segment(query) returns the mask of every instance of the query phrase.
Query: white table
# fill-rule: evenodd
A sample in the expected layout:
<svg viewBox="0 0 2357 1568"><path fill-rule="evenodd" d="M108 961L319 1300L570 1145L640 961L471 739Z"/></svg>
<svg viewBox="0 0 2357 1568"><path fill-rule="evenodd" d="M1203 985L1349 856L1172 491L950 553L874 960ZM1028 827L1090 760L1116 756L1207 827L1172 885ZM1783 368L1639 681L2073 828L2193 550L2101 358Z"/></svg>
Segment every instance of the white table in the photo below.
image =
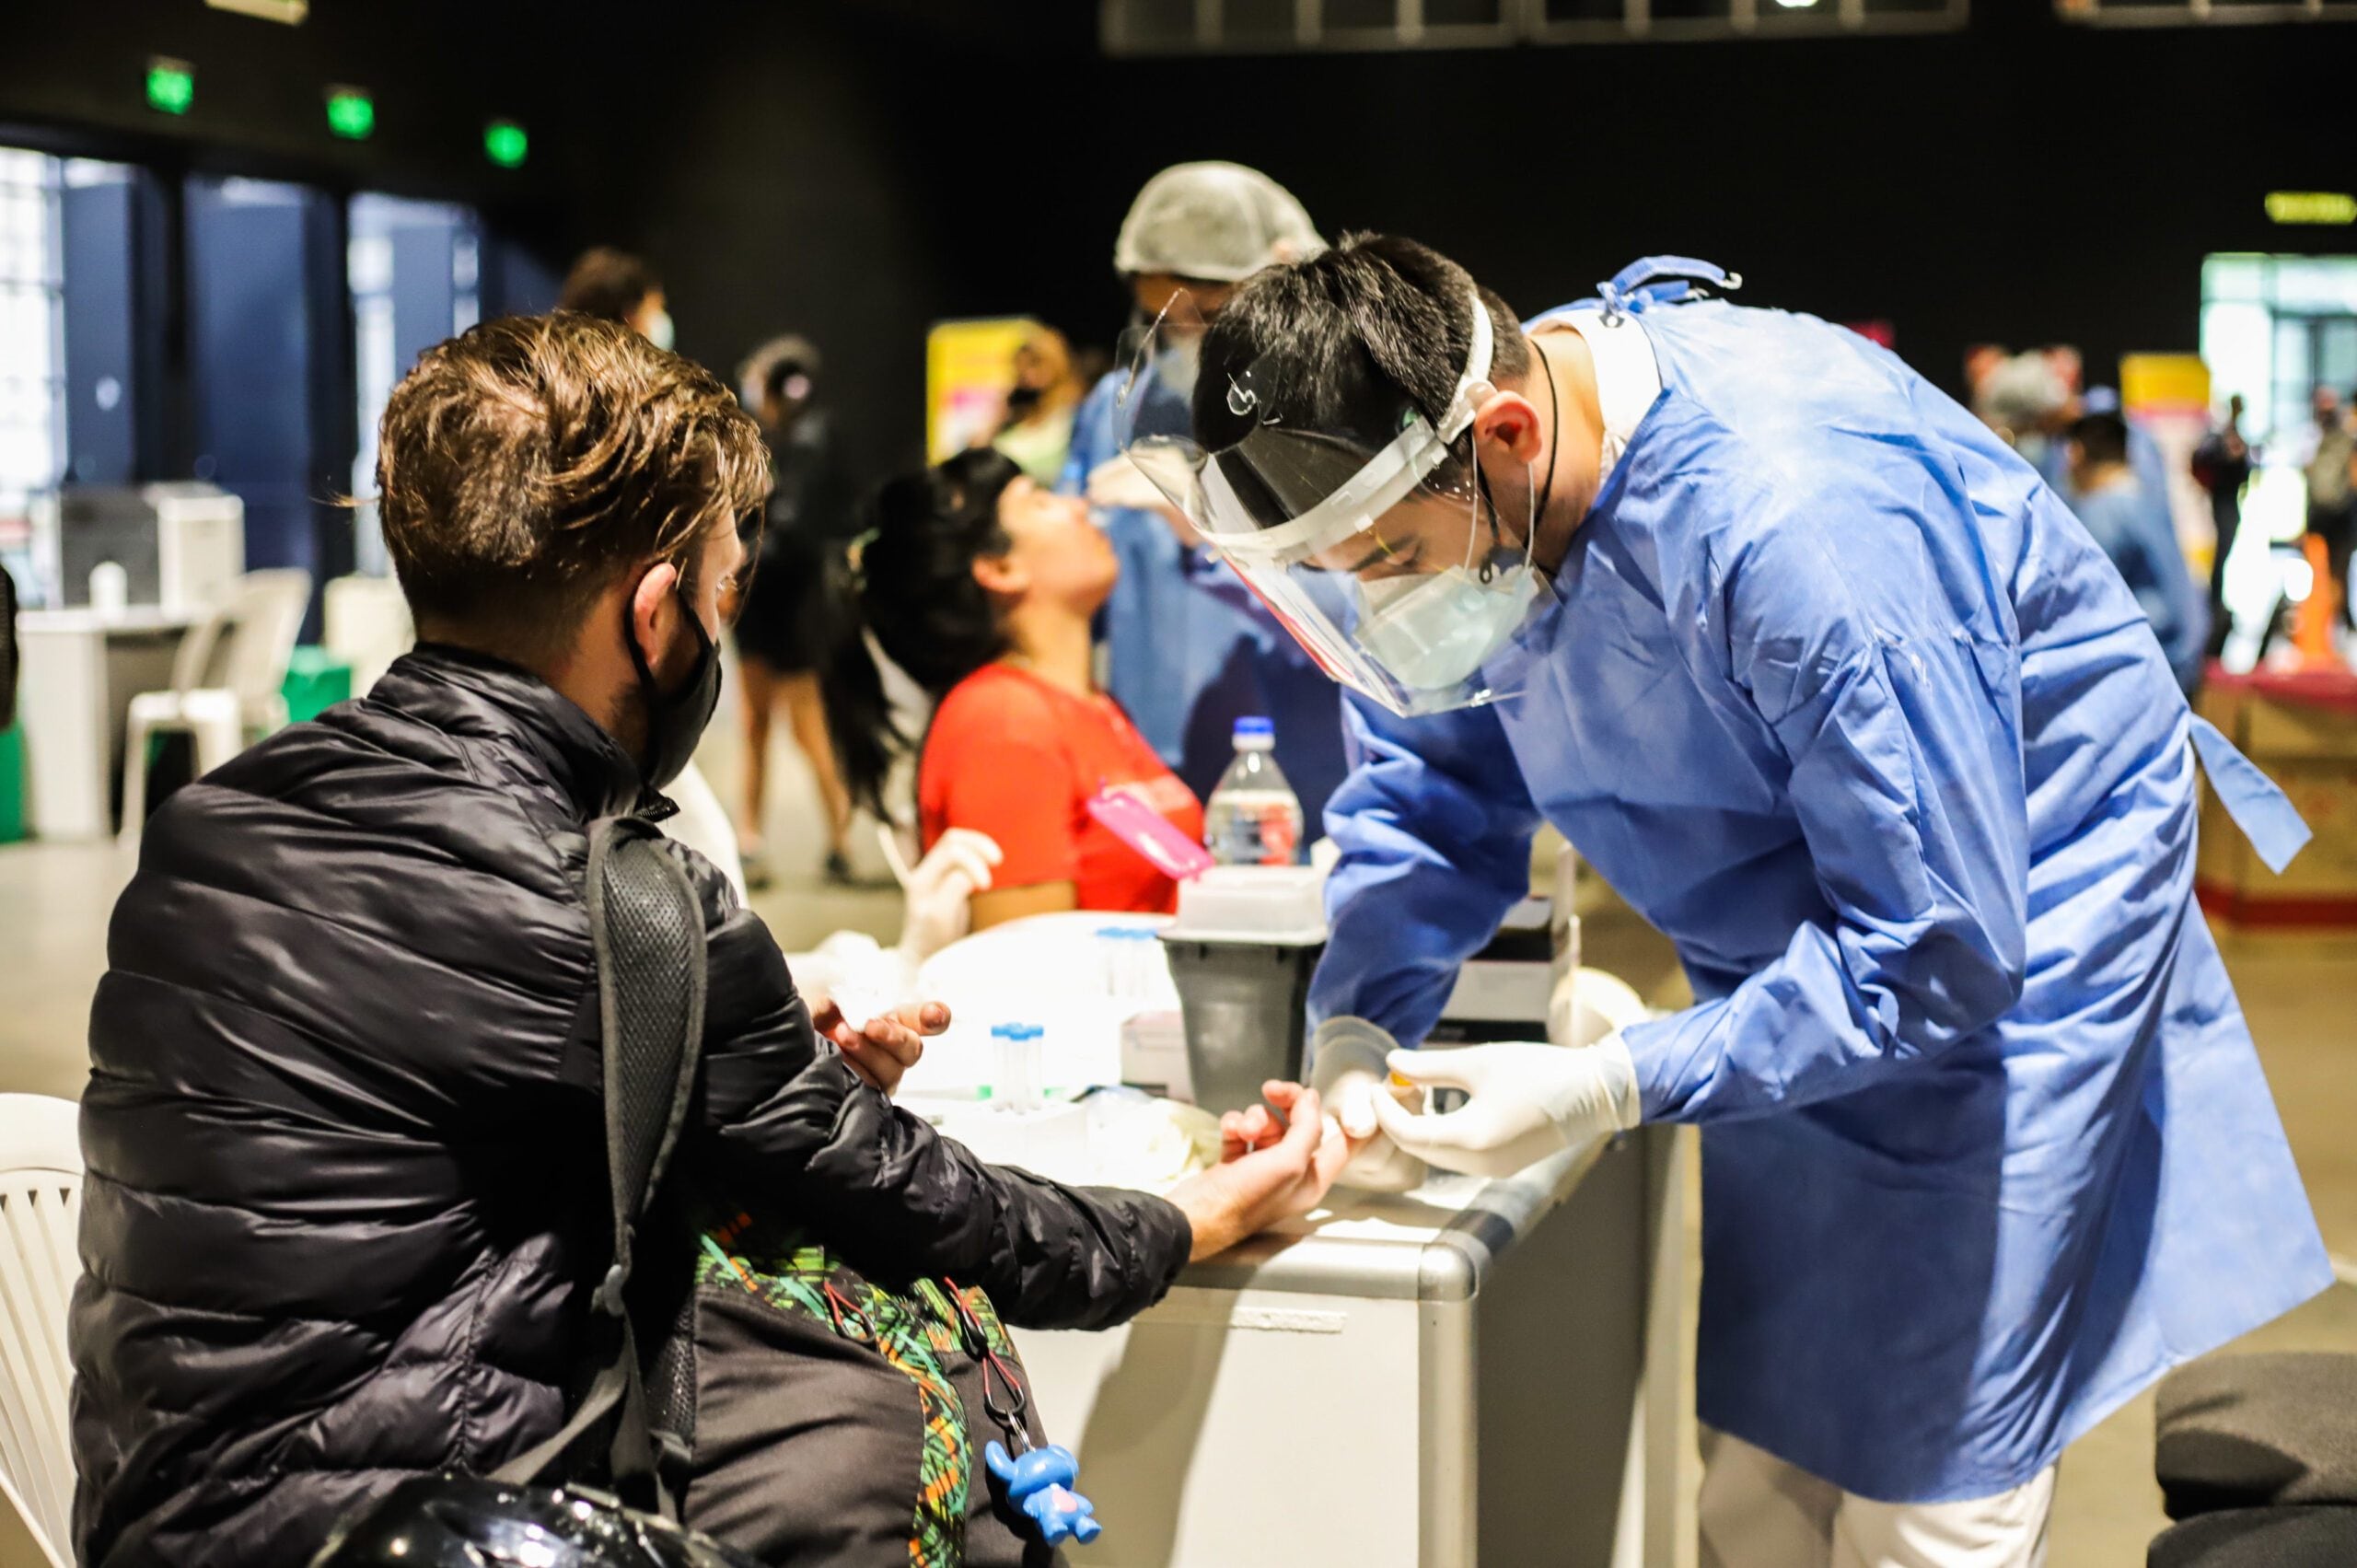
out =
<svg viewBox="0 0 2357 1568"><path fill-rule="evenodd" d="M37 838L89 839L109 837L116 827L110 795L120 770L128 707L134 695L169 688L173 661L183 634L200 618L195 612L134 606L115 613L82 609L26 611L19 616L21 721L28 758L29 829Z"/></svg>
<svg viewBox="0 0 2357 1568"><path fill-rule="evenodd" d="M1066 1549L1076 1568L1652 1568L1673 1561L1681 1242L1675 1128L1646 1128L1584 1161L1564 1156L1503 1181L1448 1179L1404 1198L1363 1198L1187 1271L1167 1299L1124 1328L1102 1333L1016 1332L1050 1436L1073 1447L1107 1531L1093 1547Z"/></svg>

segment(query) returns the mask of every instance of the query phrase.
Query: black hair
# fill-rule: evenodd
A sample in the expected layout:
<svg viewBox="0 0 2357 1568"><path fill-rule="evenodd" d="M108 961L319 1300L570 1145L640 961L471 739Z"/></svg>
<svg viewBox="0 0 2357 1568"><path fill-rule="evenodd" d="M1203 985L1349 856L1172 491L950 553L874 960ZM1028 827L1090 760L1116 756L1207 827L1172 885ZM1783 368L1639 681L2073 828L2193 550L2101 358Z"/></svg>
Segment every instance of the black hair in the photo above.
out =
<svg viewBox="0 0 2357 1568"><path fill-rule="evenodd" d="M578 257L564 280L555 309L580 313L625 324L649 296L662 287L659 278L643 259L610 247L595 247Z"/></svg>
<svg viewBox="0 0 2357 1568"><path fill-rule="evenodd" d="M2084 463L2092 464L2125 462L2127 459L2128 440L2127 425L2119 414L2107 412L2084 414L2072 426L2068 436L2080 447Z"/></svg>
<svg viewBox="0 0 2357 1568"><path fill-rule="evenodd" d="M820 676L828 724L846 784L854 799L882 819L894 819L883 794L894 763L914 745L894 723L880 673L861 633L872 633L877 646L937 703L957 684L1006 652L1007 640L991 597L973 575L974 562L1004 554L1013 545L997 518L1000 496L1022 471L1010 459L988 447L961 452L933 468L887 482L870 501L855 567L846 561L832 596L837 603L855 603L857 614L844 618Z"/></svg>
<svg viewBox="0 0 2357 1568"><path fill-rule="evenodd" d="M1353 234L1315 257L1263 268L1241 284L1205 331L1192 411L1196 441L1217 452L1240 440L1266 408L1279 409L1285 423L1381 447L1398 436L1401 395L1437 425L1451 402L1470 350L1476 290L1492 326L1492 381L1520 377L1531 365L1519 319L1498 295L1479 285L1461 266L1417 241L1376 234ZM1230 382L1248 370L1260 392L1260 408L1239 414L1229 406Z"/></svg>

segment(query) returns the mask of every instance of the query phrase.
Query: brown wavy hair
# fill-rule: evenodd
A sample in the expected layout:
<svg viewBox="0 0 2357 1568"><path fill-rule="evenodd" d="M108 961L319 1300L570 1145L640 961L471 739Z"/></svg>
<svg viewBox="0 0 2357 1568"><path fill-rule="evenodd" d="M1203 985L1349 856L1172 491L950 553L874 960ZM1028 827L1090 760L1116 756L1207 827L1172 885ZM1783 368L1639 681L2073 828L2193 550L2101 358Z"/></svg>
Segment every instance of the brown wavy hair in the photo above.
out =
<svg viewBox="0 0 2357 1568"><path fill-rule="evenodd" d="M532 663L569 647L589 606L621 572L669 560L689 578L708 531L757 518L770 486L769 459L755 421L712 374L619 325L576 313L485 321L427 352L392 394L381 424L377 481L383 537L422 635L455 640Z"/></svg>

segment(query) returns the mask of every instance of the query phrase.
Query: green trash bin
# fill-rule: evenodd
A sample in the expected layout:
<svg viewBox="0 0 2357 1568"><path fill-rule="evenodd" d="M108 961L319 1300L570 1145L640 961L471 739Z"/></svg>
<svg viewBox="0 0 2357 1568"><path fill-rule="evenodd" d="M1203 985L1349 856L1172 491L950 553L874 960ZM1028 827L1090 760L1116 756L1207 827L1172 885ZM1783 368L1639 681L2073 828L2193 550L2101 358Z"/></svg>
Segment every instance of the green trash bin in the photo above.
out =
<svg viewBox="0 0 2357 1568"><path fill-rule="evenodd" d="M307 721L352 696L353 670L351 663L317 645L302 645L295 649L282 688L291 724Z"/></svg>
<svg viewBox="0 0 2357 1568"><path fill-rule="evenodd" d="M0 732L0 843L14 842L26 838L25 750L21 728L14 726Z"/></svg>

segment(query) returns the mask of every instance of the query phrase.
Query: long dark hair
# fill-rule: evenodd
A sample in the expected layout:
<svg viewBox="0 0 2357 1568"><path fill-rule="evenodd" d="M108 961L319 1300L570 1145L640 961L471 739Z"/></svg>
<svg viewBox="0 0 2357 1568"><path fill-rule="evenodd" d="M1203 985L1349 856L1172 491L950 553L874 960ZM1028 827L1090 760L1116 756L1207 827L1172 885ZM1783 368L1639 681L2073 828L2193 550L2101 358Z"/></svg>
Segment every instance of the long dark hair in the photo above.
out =
<svg viewBox="0 0 2357 1568"><path fill-rule="evenodd" d="M856 561L839 563L842 579L830 587L834 603L855 605L857 614L846 616L820 677L828 724L843 777L854 799L881 819L892 820L883 792L893 764L916 744L896 726L877 668L860 633L872 633L878 647L937 703L957 684L1006 652L1006 638L988 593L972 575L975 560L1004 554L1012 545L997 520L1000 495L1022 470L994 449L965 451L933 468L889 481L871 498Z"/></svg>

